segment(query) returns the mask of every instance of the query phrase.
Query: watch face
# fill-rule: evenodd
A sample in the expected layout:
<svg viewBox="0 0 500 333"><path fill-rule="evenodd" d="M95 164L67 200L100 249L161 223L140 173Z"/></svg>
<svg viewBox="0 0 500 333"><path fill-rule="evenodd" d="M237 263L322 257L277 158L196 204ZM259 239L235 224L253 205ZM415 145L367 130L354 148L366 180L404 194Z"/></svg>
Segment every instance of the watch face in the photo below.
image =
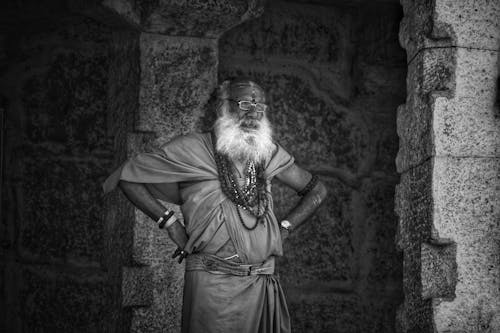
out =
<svg viewBox="0 0 500 333"><path fill-rule="evenodd" d="M291 223L289 221L285 220L281 222L281 226L286 229L289 229L291 227Z"/></svg>

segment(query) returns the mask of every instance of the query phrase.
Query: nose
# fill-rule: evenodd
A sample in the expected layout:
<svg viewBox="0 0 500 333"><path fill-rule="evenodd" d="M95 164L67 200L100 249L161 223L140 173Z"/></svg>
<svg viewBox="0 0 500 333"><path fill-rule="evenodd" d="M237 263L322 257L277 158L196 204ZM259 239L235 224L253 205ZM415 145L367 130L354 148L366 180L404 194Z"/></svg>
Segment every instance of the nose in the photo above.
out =
<svg viewBox="0 0 500 333"><path fill-rule="evenodd" d="M250 109L246 112L246 116L249 117L253 118L257 118L259 114L260 113L256 111L256 107L252 105L251 107L250 105Z"/></svg>

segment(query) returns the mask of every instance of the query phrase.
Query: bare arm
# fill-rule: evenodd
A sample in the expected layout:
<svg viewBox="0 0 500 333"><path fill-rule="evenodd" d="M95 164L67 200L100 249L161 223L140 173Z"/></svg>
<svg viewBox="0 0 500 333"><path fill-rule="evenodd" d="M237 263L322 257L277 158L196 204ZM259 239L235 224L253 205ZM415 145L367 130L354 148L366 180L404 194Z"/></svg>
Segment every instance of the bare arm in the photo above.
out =
<svg viewBox="0 0 500 333"><path fill-rule="evenodd" d="M303 223L306 219L312 215L321 204L326 197L327 193L327 189L321 181L318 181L316 185L308 192L288 214L286 218L292 225L293 230ZM276 176L278 180L290 187L296 191L301 191L309 182L312 178L311 173L301 168L295 164L294 164Z"/></svg>
<svg viewBox="0 0 500 333"><path fill-rule="evenodd" d="M156 222L163 215L166 209L160 202L153 197L144 184L129 182L121 180L119 183L120 188L128 199L139 209ZM167 228L168 233L171 239L182 249L185 245L187 241L187 235L184 226L178 221L177 221Z"/></svg>

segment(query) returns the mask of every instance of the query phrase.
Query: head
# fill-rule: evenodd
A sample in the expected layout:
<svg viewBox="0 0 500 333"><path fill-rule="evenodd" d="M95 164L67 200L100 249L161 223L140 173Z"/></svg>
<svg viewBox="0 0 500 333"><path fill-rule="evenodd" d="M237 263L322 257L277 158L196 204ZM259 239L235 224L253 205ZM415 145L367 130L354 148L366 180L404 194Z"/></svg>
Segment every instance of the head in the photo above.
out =
<svg viewBox="0 0 500 333"><path fill-rule="evenodd" d="M267 110L266 97L264 90L256 83L247 79L238 79L236 80L223 82L219 89L218 102L218 118L215 124L215 131L217 138L217 142L216 147L219 152L229 155L230 158L241 160L251 159L255 161L269 160L274 149L274 144L272 140L272 130L266 114Z"/></svg>

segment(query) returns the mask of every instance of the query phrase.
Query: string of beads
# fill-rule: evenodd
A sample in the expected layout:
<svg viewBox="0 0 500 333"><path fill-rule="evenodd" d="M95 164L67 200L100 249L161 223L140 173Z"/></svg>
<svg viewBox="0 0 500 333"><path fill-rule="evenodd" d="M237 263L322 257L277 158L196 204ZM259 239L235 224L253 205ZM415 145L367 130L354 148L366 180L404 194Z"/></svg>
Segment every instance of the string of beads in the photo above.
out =
<svg viewBox="0 0 500 333"><path fill-rule="evenodd" d="M235 166L228 156L218 153L214 146L214 155L217 167L220 182L223 193L236 205L237 213L241 223L248 230L254 230L260 221L263 221L262 217L266 214L269 204L269 200L266 191L266 181L264 177L264 169L262 164L252 161L248 161L244 173L245 181L243 186L240 186L235 178ZM247 211L256 217L256 222L252 227L248 227L244 222L239 208Z"/></svg>

